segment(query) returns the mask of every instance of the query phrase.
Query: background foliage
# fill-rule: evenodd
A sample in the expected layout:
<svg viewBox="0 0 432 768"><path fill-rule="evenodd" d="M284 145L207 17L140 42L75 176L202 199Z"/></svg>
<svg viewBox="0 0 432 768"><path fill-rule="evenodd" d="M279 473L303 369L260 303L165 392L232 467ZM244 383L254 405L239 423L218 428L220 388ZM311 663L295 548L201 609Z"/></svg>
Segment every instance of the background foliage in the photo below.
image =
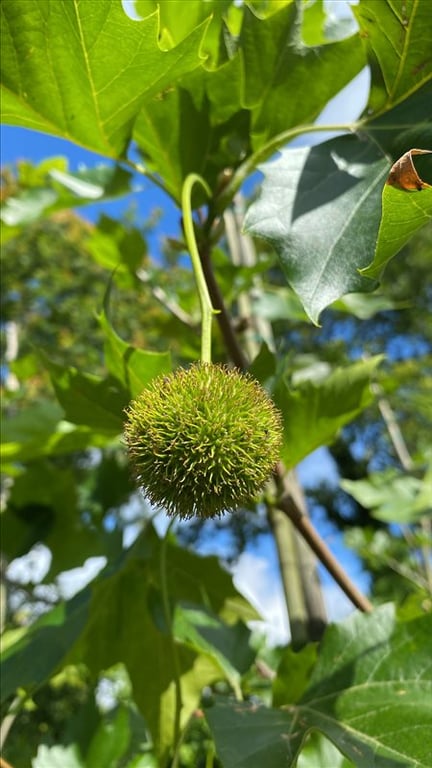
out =
<svg viewBox="0 0 432 768"><path fill-rule="evenodd" d="M3 170L2 339L3 436L2 475L3 753L16 768L202 766L328 766L427 767L432 753L430 657L432 571L430 545L432 387L430 303L432 176L430 155L414 156L413 169L422 184L389 174L394 163L413 148L432 149L431 11L427 2L361 0L341 17L328 14L322 0L207 0L135 0L133 19L116 0L2 1L2 119L6 123L59 136L101 154L103 162L94 168L72 173L65 158L47 158L37 167L27 161ZM156 375L200 358L200 306L183 239L181 197L184 181L189 173L200 174L211 188L211 199L194 192L195 232L213 303L220 311L213 341L213 359L247 366L272 394L284 417L283 461L287 472L319 446L328 446L339 481L311 482L304 491L315 524L338 527L367 567L375 610L329 626L307 599L320 599L314 564L301 592L295 592L305 562L287 521L281 488L271 485L258 505L218 521L194 521L165 530L159 510L148 509L132 486L121 439L124 406ZM223 561L198 555L199 544L224 534L227 561L236 558L248 542L268 530L276 537L293 643L274 649L248 625L258 614L234 586ZM158 218L141 221L132 211L121 220L104 216L90 225L75 209L133 193L142 176L164 191L174 207L178 231L155 256L148 245ZM321 111L365 66L371 76L367 105L352 124L316 124ZM100 555L104 567L73 595L64 589L63 573ZM21 579L7 566L43 543L51 555L44 574L32 578L31 558ZM279 479L296 511L293 472ZM292 545L301 567L288 570L283 553ZM301 636L295 602L299 595L306 618ZM250 181L259 166L264 180L256 193ZM306 137L323 132L323 142L305 147Z"/></svg>

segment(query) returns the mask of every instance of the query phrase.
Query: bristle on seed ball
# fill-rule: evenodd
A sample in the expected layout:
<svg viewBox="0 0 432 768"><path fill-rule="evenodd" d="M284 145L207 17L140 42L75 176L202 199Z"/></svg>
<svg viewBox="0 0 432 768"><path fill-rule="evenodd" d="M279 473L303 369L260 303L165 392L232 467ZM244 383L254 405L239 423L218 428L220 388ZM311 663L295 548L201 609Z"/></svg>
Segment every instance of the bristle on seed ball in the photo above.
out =
<svg viewBox="0 0 432 768"><path fill-rule="evenodd" d="M211 518L251 503L257 496L270 476L278 460L282 439L282 426L280 414L260 384L247 374L217 364L199 363L187 369L177 369L173 374L157 376L128 407L124 433L134 476L150 502L155 505L164 507L168 514L188 518L195 516Z"/></svg>

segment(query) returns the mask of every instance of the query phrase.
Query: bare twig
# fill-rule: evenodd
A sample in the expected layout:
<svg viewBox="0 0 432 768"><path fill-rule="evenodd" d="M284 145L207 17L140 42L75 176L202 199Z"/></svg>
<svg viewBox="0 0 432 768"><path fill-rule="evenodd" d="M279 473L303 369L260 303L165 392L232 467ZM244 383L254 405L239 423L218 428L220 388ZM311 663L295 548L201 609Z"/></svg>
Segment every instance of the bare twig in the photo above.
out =
<svg viewBox="0 0 432 768"><path fill-rule="evenodd" d="M395 452L403 468L407 471L413 470L414 464L399 426L393 410L388 400L384 397L382 388L375 381L371 385L371 390L377 397L377 401L378 407L390 437Z"/></svg>
<svg viewBox="0 0 432 768"><path fill-rule="evenodd" d="M373 606L364 595L358 590L313 526L307 516L303 514L293 495L293 491L288 482L284 465L280 462L275 472L275 478L283 492L278 504L281 510L288 516L315 554L347 596L356 607L365 612L370 612Z"/></svg>
<svg viewBox="0 0 432 768"><path fill-rule="evenodd" d="M284 492L278 506L290 519L295 527L307 542L320 561L327 569L353 604L361 610L367 612L372 610L372 605L357 589L311 524L307 516L303 514L295 500L286 478L286 469L280 463L275 473L275 478L279 486L284 485ZM201 246L201 254L202 264L213 306L218 311L217 318L229 355L236 366L244 370L247 366L247 361L239 344L212 268L208 246Z"/></svg>
<svg viewBox="0 0 432 768"><path fill-rule="evenodd" d="M152 295L174 316L189 327L198 329L199 324L193 317L183 310L177 302L170 298L162 287L156 285L150 287ZM139 280L144 283L150 283L150 278L147 272L141 269L136 273Z"/></svg>
<svg viewBox="0 0 432 768"><path fill-rule="evenodd" d="M404 470L408 472L414 468L414 463L411 456L400 428L394 411L389 401L383 395L383 391L379 384L375 382L371 386L372 390L377 397L378 407L386 427L395 452ZM422 544L420 548L425 576L426 587L432 594L432 568L430 548L427 544ZM431 532L431 522L425 516L418 521L425 538L430 538ZM408 528L404 532L405 536L408 530Z"/></svg>
<svg viewBox="0 0 432 768"><path fill-rule="evenodd" d="M174 316L184 324L191 328L198 328L198 323L174 301L168 297L165 291L159 286L154 286L152 289L152 295Z"/></svg>

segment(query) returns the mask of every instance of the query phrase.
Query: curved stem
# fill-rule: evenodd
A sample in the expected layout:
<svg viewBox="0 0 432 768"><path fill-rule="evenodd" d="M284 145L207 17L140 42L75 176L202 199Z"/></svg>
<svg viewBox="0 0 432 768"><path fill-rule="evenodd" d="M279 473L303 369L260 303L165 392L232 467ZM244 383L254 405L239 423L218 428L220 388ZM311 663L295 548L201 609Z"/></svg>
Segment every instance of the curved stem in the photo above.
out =
<svg viewBox="0 0 432 768"><path fill-rule="evenodd" d="M199 183L203 188L209 198L211 198L211 191L208 185L199 175L192 173L184 181L182 192L182 206L184 230L187 244L190 254L201 306L201 362L211 362L211 330L212 316L214 312L202 267L195 235L192 213L191 197L194 184Z"/></svg>

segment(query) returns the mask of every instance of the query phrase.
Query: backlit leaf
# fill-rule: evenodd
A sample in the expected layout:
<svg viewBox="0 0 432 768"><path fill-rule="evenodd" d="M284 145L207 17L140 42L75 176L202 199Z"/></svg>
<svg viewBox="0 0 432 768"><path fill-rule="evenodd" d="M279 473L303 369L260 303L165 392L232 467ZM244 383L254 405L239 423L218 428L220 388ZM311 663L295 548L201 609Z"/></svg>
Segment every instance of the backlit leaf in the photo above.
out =
<svg viewBox="0 0 432 768"><path fill-rule="evenodd" d="M328 43L318 47L308 47L301 44L298 35L299 24L297 3L291 3L280 11L262 20L257 17L246 6L241 36L241 46L244 63L244 105L252 110L252 127L253 145L256 150L274 136L295 126L313 122L331 98L359 73L366 63L359 36L354 35L345 40Z"/></svg>
<svg viewBox="0 0 432 768"><path fill-rule="evenodd" d="M406 192L386 183L382 193L382 217L379 229L375 255L373 261L366 267L361 270L361 274L371 278L379 278L390 259L396 255L418 230L432 222L432 186L417 192Z"/></svg>
<svg viewBox="0 0 432 768"><path fill-rule="evenodd" d="M142 21L133 20L126 15L119 0L99 0L95 3L75 0L50 0L37 4L30 0L3 0L2 5L2 118L4 122L45 132L66 138L108 156L117 157L124 155L131 134L133 122L144 101L169 86L184 73L200 64L198 50L206 24L201 25L176 47L168 51L162 51L158 44L158 17L157 12Z"/></svg>
<svg viewBox="0 0 432 768"><path fill-rule="evenodd" d="M127 343L117 334L111 325L104 310L99 316L99 321L105 334L105 365L112 376L121 383L132 399L136 397L155 376L164 373L169 373L171 369L171 356L169 352L157 352L142 350Z"/></svg>
<svg viewBox="0 0 432 768"><path fill-rule="evenodd" d="M120 390L114 381L86 373L82 373L72 367L66 368L44 358L44 362L50 373L51 378L57 397L65 412L66 417L70 422L91 427L97 430L111 432L115 434L121 432L123 410L127 403L127 397L124 391Z"/></svg>
<svg viewBox="0 0 432 768"><path fill-rule="evenodd" d="M391 468L378 473L372 473L366 480L341 480L341 487L350 494L363 506L371 510L371 515L381 521L403 524L409 524L413 523L432 509L432 469L431 466L423 478L400 472Z"/></svg>
<svg viewBox="0 0 432 768"><path fill-rule="evenodd" d="M405 99L432 79L432 59L430 43L430 37L432 33L432 17L428 3L402 0L383 0L377 4L375 0L364 0L352 8L360 27L360 36L366 51L372 76L371 89L366 114L387 109Z"/></svg>

